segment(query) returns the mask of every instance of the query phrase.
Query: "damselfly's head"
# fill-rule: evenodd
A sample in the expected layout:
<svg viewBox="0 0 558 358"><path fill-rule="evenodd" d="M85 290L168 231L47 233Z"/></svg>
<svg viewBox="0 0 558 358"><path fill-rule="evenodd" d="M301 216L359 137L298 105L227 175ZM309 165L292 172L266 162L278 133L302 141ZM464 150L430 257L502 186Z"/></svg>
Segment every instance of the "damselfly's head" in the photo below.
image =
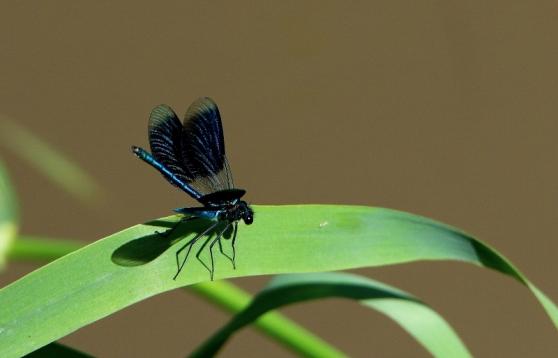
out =
<svg viewBox="0 0 558 358"><path fill-rule="evenodd" d="M244 201L241 200L238 204L239 212L240 212L240 216L247 226L253 223L254 213L250 206Z"/></svg>

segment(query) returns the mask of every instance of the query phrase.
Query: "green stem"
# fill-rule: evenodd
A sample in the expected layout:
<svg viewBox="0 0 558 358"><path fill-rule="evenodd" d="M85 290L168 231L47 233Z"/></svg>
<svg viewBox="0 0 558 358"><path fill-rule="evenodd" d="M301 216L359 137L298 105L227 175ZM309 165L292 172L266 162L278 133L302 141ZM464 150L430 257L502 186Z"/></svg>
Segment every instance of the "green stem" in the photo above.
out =
<svg viewBox="0 0 558 358"><path fill-rule="evenodd" d="M305 357L345 357L345 355L314 334L294 322L275 312L269 312L255 322L255 326L261 331L293 351ZM8 259L22 261L51 261L81 248L83 244L75 241L67 240L49 239L31 236L20 236L12 244L8 252ZM253 296L227 281L217 281L196 284L188 287L191 291L204 298L226 311L234 314L239 312L251 302Z"/></svg>
<svg viewBox="0 0 558 358"><path fill-rule="evenodd" d="M30 236L24 236L20 235L12 244L9 249L7 254L8 260L27 261L51 261L70 253L84 246L82 243L75 241L54 239Z"/></svg>

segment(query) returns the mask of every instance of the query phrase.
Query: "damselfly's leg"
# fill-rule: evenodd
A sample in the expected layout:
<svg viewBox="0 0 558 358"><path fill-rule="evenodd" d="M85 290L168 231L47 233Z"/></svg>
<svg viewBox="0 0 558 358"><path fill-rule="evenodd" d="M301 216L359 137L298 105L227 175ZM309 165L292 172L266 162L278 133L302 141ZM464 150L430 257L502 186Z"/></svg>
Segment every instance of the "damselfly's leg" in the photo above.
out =
<svg viewBox="0 0 558 358"><path fill-rule="evenodd" d="M177 272L174 277L173 280L175 280L180 273L183 268L185 264L192 247L199 239L208 233L216 227L219 223L217 222L212 224L202 232L197 235L180 248L176 253L176 260L178 269ZM179 254L187 247L188 247L188 251L187 251L186 255L181 264L179 264Z"/></svg>
<svg viewBox="0 0 558 358"><path fill-rule="evenodd" d="M213 246L218 242L221 247L221 240L222 236L231 224L229 222L221 231L212 242L209 249L211 262L212 271L211 274L211 280L213 280L214 268ZM228 257L227 255L224 256Z"/></svg>
<svg viewBox="0 0 558 358"><path fill-rule="evenodd" d="M190 252L193 245L201 236L200 235L196 235L193 239L189 241L178 250L177 250L175 254L177 267L177 272L174 277L173 279L175 280L181 270L183 265L180 264L179 257L180 253L188 246L188 250L185 257L184 262L185 262ZM192 221L190 220L199 219L196 217L191 216L192 217L187 217L182 219L181 222Z"/></svg>
<svg viewBox="0 0 558 358"><path fill-rule="evenodd" d="M206 240L202 246L201 246L196 255L197 258L204 266L210 273L210 277L212 281L213 279L214 267L214 260L212 251L214 244L220 240L223 234L228 227L229 224L226 224L224 228L217 234L216 238L212 240L212 242L210 246L210 254L211 268L209 267L201 260L199 256L210 240L211 242L211 237Z"/></svg>
<svg viewBox="0 0 558 358"><path fill-rule="evenodd" d="M233 269L234 267L234 262L233 258L226 253L224 252L222 242L220 239L217 242L219 246L219 249L222 255L223 255L230 260L233 265ZM232 227L233 223L230 223L225 226L225 231L224 229L223 234L231 227Z"/></svg>
<svg viewBox="0 0 558 358"><path fill-rule="evenodd" d="M221 240L218 241L219 247L221 254L222 254L230 260L233 266L233 269L236 269L235 260L235 243L237 232L237 227L238 223L236 222L232 222L234 223L228 224L233 226L233 230L232 249L232 257L225 253L223 249ZM229 227L228 225L227 228Z"/></svg>
<svg viewBox="0 0 558 358"><path fill-rule="evenodd" d="M232 258L233 268L236 269L235 259L236 255L235 244L236 238L237 236L238 222L235 221L234 224L234 230L232 242L232 252L233 250Z"/></svg>

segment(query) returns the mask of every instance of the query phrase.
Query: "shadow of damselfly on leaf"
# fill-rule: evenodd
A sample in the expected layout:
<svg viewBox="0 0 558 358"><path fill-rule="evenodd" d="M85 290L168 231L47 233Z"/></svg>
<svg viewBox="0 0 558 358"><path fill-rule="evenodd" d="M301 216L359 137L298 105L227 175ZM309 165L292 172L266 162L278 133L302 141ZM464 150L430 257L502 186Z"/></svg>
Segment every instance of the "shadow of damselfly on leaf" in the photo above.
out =
<svg viewBox="0 0 558 358"><path fill-rule="evenodd" d="M190 254L194 251L196 259L209 271L212 280L214 271L214 259L213 246L217 245L221 254L228 258L235 267L235 249L232 244L232 254L227 253L222 240L228 241L236 235L236 225L229 223L194 217L187 217L175 222L156 220L143 224L150 226L168 228L162 231L157 230L150 234L137 238L126 243L115 250L111 257L112 261L119 266L131 267L144 265L156 259L171 247L178 246L175 256L176 260L177 272L174 278L181 272ZM209 244L209 264L204 261L201 254Z"/></svg>

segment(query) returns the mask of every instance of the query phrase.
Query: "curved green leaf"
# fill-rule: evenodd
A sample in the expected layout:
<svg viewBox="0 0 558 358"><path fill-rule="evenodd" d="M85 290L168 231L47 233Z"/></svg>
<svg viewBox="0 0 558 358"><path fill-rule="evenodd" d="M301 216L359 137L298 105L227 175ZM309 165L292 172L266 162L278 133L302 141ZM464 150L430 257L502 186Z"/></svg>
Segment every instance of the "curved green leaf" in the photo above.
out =
<svg viewBox="0 0 558 358"><path fill-rule="evenodd" d="M6 255L9 247L16 236L18 224L18 209L16 196L3 164L0 161L0 270L5 263Z"/></svg>
<svg viewBox="0 0 558 358"><path fill-rule="evenodd" d="M312 273L308 274L289 274L276 276L264 290L257 295L249 306L235 316L224 326L192 353L190 357L205 357L214 356L234 333L258 319L263 315L272 310L295 303L312 300L333 297L347 298L357 300L364 305L377 310L394 320L428 350L434 357L472 357L467 349L446 321L432 309L410 294L379 282L359 276L345 273Z"/></svg>
<svg viewBox="0 0 558 358"><path fill-rule="evenodd" d="M310 205L290 206L255 206L256 222L250 226L240 225L237 243L237 269L233 270L229 261L219 253L215 255L216 279L254 275L285 273L326 271L409 262L419 260L459 260L494 269L513 277L530 288L554 323L558 327L558 308L505 259L492 249L459 230L432 220L402 212L386 209L350 206ZM41 268L0 290L0 356L19 356L55 340L85 325L150 296L179 287L209 280L208 271L192 257L176 281L171 280L176 271L175 252L182 243L176 244L177 238L165 240L153 232L171 226L178 218L174 217L132 227L89 245ZM195 222L177 229L176 236L191 235L203 228ZM207 262L207 249L201 257Z"/></svg>
<svg viewBox="0 0 558 358"><path fill-rule="evenodd" d="M279 343L302 356L309 357L319 357L342 358L347 356L330 345L301 326L277 312L271 312L257 320L254 324L256 328ZM237 313L249 305L253 297L228 281L215 281L211 282L202 282L188 287L188 289L227 311L233 313Z"/></svg>
<svg viewBox="0 0 558 358"><path fill-rule="evenodd" d="M345 357L344 354L301 326L278 313L270 313L255 323L256 328L285 346L293 350L303 352L307 355L325 357ZM31 236L19 236L10 249L8 257L10 260L41 261L50 261L68 254L82 247L78 242L73 241ZM204 299L212 302L226 311L233 313L238 313L251 302L252 296L228 281L222 281L204 282L185 287L189 291L196 294Z"/></svg>

